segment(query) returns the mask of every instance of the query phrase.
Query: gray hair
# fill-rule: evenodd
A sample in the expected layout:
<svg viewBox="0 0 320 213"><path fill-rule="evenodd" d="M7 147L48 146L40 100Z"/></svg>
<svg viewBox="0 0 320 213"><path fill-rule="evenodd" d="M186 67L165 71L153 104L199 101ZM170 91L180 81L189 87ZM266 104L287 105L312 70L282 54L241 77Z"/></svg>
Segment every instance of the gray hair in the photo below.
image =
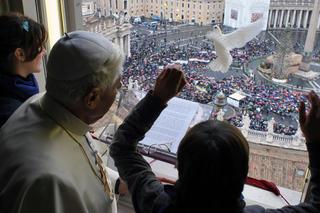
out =
<svg viewBox="0 0 320 213"><path fill-rule="evenodd" d="M116 45L112 44L113 48L112 54L106 60L102 67L91 74L85 76L79 79L73 80L68 80L64 81L51 78L48 76L46 84L46 89L48 94L57 100L67 105L72 105L80 100L84 97L94 88L106 88L112 85L115 81L122 73L124 58L123 52Z"/></svg>

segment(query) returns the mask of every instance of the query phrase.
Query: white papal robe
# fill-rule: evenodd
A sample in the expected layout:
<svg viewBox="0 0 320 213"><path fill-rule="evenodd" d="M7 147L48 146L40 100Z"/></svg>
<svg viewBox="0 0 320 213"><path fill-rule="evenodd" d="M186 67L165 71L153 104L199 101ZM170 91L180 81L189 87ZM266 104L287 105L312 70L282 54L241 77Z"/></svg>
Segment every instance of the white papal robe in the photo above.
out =
<svg viewBox="0 0 320 213"><path fill-rule="evenodd" d="M29 213L107 213L116 212L116 199L112 199L104 190L96 164L93 152L86 140L85 135L91 128L72 114L61 105L46 94L35 96L25 102L9 119L3 126L0 131L0 212Z"/></svg>

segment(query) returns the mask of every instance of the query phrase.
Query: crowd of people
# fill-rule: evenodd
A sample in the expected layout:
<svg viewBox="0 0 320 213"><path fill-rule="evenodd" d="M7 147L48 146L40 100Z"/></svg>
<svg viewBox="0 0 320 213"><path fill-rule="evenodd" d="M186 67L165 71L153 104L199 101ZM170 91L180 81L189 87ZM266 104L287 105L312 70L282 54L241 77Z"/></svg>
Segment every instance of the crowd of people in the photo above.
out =
<svg viewBox="0 0 320 213"><path fill-rule="evenodd" d="M216 57L213 45L205 40L201 42L197 42L197 48L191 44L179 45L175 43L168 44L156 36L138 35L139 39L132 41L131 46L131 57L127 58L123 75L123 84L128 85L129 78L134 81L137 81L141 90L147 91L152 88L152 84L155 80L162 67L168 64L177 62L181 64L185 72L188 83L179 96L185 99L205 104L212 102L216 93L221 91L227 96L237 91L242 91L246 96L243 105L246 109L240 110L249 114L251 121L250 128L261 131L267 131L267 121L275 114L284 120L295 118L298 111L298 106L300 101L306 101L306 97L300 92L294 91L264 82L257 82L251 77L244 75L237 76L229 75L222 79L216 79L213 77L209 77L205 74L210 72L206 62L211 60ZM276 49L276 44L268 38L251 40L245 47L230 51L236 63L245 64L257 57L273 54ZM279 123L274 128L274 132L289 135L293 135L296 131L296 126ZM237 113L237 117L229 121L237 126L243 125L241 121L243 113Z"/></svg>

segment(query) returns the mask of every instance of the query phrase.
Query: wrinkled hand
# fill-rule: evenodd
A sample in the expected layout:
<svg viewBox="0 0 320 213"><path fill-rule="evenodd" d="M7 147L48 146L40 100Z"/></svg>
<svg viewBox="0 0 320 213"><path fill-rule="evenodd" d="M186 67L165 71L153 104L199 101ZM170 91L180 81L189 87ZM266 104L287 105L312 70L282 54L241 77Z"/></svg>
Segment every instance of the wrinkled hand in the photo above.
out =
<svg viewBox="0 0 320 213"><path fill-rule="evenodd" d="M320 100L316 93L313 91L311 91L308 96L308 98L311 104L311 108L308 114L306 111L305 103L303 102L300 103L299 112L299 119L301 131L302 131L305 137L307 142L316 142L320 141Z"/></svg>
<svg viewBox="0 0 320 213"><path fill-rule="evenodd" d="M169 100L175 96L180 92L187 82L185 78L184 74L181 68L181 66L177 65L170 65L166 67L165 67L158 77L154 88L153 95L161 99L164 104L166 104Z"/></svg>

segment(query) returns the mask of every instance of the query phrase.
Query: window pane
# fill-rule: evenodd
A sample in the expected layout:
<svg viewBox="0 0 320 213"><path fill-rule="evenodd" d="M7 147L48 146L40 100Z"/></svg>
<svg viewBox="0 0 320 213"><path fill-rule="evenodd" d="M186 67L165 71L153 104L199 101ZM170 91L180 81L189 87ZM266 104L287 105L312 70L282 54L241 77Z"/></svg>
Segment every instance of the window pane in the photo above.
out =
<svg viewBox="0 0 320 213"><path fill-rule="evenodd" d="M118 110L119 103L115 104L112 113L117 113L121 121L139 99L139 95L152 88L157 75L166 65L173 63L181 64L186 74L189 84L178 97L190 101L185 107L197 103L197 109L189 126L204 119L222 119L239 127L249 142L251 150L249 176L260 179L265 179L284 187L298 191L302 191L308 162L304 139L298 129L298 109L299 101L306 101L306 92L320 89L320 81L318 77L320 69L319 56L320 39L310 39L308 43L315 41L315 45L308 49L304 46L307 36L307 28L320 29L311 20L313 5L312 1L258 1L228 0L224 1L208 0L196 1L174 0L82 0L82 17L85 30L101 33L117 43L127 56L123 72L124 98ZM263 31L241 48L236 48L230 51L233 60L227 72L212 71L209 63L219 55L213 42L206 37L207 33L213 30L213 25L218 25L225 34L230 33L241 27L251 24L261 18L265 18L267 22ZM169 136L167 129L168 143L177 138ZM294 4L294 8L288 9L287 4ZM110 124L110 116L104 121ZM104 126L103 121L99 126Z"/></svg>

